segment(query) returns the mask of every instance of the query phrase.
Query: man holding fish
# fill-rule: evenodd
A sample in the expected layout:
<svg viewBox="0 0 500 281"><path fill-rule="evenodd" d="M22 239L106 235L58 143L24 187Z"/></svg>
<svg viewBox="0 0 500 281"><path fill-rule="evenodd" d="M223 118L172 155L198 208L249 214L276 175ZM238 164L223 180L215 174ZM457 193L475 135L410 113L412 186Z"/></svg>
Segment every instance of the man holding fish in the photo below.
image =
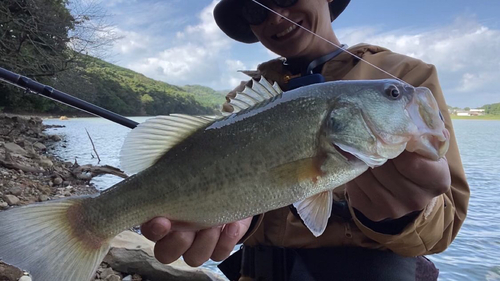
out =
<svg viewBox="0 0 500 281"><path fill-rule="evenodd" d="M444 251L456 236L466 216L469 192L451 122L435 68L419 60L398 54L377 46L361 44L348 48L336 38L331 23L348 6L349 0L263 0L258 3L248 0L222 0L214 10L215 21L227 35L237 41L248 43L260 42L267 48L285 58L273 60L259 65L258 71L246 73L257 80L261 75L271 81L275 81L285 90L325 81L382 79L396 77L413 86L428 87L436 99L446 127L445 135L449 138L449 149L445 156L436 160L408 150L382 165L368 170L345 185L334 190L332 210L323 233L317 237L310 232L306 224L299 205L285 207L257 216L217 227L196 231L176 231L175 223L161 216L142 225L143 235L156 242L155 255L160 262L169 263L182 256L189 265L198 266L210 258L217 261L226 259L238 242L244 242L244 249L226 261L225 272L231 279L250 280L275 280L279 279L302 280L329 280L327 276L335 276L337 280L369 280L400 280L436 280L437 271L431 262L420 256ZM229 103L237 94L253 84L245 81L227 96L228 101L222 109L231 113L235 108Z"/></svg>
<svg viewBox="0 0 500 281"><path fill-rule="evenodd" d="M224 108L225 116L191 116L177 113L154 117L140 124L127 135L120 154L121 166L131 176L95 196L73 197L13 208L0 212L0 260L29 271L35 281L90 280L109 249L111 239L124 230L141 223L144 236L156 241L155 254L158 260L167 264L182 256L189 265L197 266L209 259L226 260L220 267L231 280L435 280L438 273L433 264L421 256L444 251L456 236L466 216L469 192L451 122L434 67L380 47L362 44L347 48L340 45L330 25L349 3L345 0L267 0L260 2L245 0L222 0L215 8L214 15L219 26L227 35L238 41L250 43L259 41L270 50L287 58L274 60L261 64L256 72L246 72L253 78L228 95ZM245 243L242 250L227 258L238 242Z"/></svg>

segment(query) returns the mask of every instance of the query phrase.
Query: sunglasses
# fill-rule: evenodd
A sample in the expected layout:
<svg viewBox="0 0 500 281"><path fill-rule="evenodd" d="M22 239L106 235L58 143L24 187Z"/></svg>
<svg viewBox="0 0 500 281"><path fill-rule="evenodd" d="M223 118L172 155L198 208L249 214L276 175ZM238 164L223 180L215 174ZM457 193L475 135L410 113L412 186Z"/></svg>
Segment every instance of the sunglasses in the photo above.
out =
<svg viewBox="0 0 500 281"><path fill-rule="evenodd" d="M259 25L263 23L267 19L269 11L265 8L251 0L245 0L242 9L242 17L246 20L248 24L253 25ZM279 7L284 8L290 7L296 4L299 0L271 0L275 5ZM260 3L265 2L271 2L269 1L258 0L256 1Z"/></svg>

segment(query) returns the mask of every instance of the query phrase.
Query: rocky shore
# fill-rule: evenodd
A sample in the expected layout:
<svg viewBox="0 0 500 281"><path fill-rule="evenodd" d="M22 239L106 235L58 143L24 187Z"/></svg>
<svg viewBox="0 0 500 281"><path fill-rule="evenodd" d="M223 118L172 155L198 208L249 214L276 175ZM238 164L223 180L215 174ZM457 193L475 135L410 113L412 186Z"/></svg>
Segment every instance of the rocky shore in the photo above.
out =
<svg viewBox="0 0 500 281"><path fill-rule="evenodd" d="M49 136L43 132L48 127L42 123L42 118L36 117L15 116L0 114L0 211L14 207L42 201L61 199L65 197L96 193L97 191L90 183L91 178L103 174L112 174L122 177L127 177L121 171L113 167L105 166L80 165L77 163L65 162L50 153L50 147L56 142L65 142L62 137L55 135ZM122 280L134 281L187 280L226 280L216 274L203 269L189 267L182 260L170 265L164 265L156 261L153 256L153 243L133 231L125 231L112 241L112 247L95 275L95 280L117 281ZM27 281L32 280L28 273L0 262L0 281Z"/></svg>
<svg viewBox="0 0 500 281"><path fill-rule="evenodd" d="M42 124L42 118L34 117L10 116L5 114L0 116L0 209L6 209L12 206L16 206L55 199L69 196L96 193L96 189L89 184L89 180L79 178L78 174L72 173L80 166L76 163L64 162L49 153L48 147L55 142L63 141L60 136L55 135L49 136L43 132L48 127Z"/></svg>

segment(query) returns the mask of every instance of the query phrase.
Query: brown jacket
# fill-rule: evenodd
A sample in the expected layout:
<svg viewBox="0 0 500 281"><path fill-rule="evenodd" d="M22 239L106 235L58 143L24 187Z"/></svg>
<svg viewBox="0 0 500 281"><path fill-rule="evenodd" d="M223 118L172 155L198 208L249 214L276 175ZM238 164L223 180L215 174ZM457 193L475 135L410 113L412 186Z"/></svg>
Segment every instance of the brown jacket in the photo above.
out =
<svg viewBox="0 0 500 281"><path fill-rule="evenodd" d="M264 245L299 248L331 247L338 246L357 246L375 249L387 249L404 256L416 256L441 252L447 248L456 236L466 216L469 198L469 189L462 165L452 124L440 85L435 67L416 59L392 52L382 47L361 44L348 48L352 53L415 86L424 86L430 89L436 98L451 136L449 151L446 155L451 173L452 181L450 190L437 198L436 204L429 204L425 210L399 234L393 235L378 233L365 226L359 221L351 207L349 208L353 219L349 222L344 222L341 218L331 217L326 231L320 237L314 237L296 216L286 207L265 213L261 215L256 226L247 233L244 244L249 246ZM322 70L322 74L327 81L338 80L382 79L389 78L389 76L370 65L344 52L325 64ZM284 68L281 60L273 60L260 65L256 74L261 74L269 80L276 81L286 90L286 76L291 74ZM341 186L334 190L336 200L345 199L345 187ZM227 99L234 98L235 91L241 90L246 83L242 83L238 88L228 94ZM224 109L230 108L226 102Z"/></svg>

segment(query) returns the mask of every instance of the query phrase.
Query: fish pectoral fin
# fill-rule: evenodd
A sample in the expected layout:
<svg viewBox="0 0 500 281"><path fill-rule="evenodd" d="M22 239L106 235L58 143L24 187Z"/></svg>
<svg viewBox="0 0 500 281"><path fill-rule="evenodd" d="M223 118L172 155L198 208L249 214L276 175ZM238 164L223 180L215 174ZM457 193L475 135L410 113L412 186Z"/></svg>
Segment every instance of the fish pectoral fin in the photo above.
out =
<svg viewBox="0 0 500 281"><path fill-rule="evenodd" d="M329 190L310 197L300 201L293 204L302 220L307 227L312 233L316 237L320 236L326 228L329 218L331 214L333 202L333 191Z"/></svg>
<svg viewBox="0 0 500 281"><path fill-rule="evenodd" d="M281 165L272 169L271 172L279 181L283 183L292 182L301 182L309 180L315 182L325 173L321 170L321 166L325 158L311 157L312 158L307 158Z"/></svg>
<svg viewBox="0 0 500 281"><path fill-rule="evenodd" d="M128 174L133 174L141 171L151 166L163 155L170 149L196 131L207 126L220 118L216 116L193 116L181 114L172 114L167 116L158 116L147 120L136 127L127 135L121 150L120 155L121 168Z"/></svg>

